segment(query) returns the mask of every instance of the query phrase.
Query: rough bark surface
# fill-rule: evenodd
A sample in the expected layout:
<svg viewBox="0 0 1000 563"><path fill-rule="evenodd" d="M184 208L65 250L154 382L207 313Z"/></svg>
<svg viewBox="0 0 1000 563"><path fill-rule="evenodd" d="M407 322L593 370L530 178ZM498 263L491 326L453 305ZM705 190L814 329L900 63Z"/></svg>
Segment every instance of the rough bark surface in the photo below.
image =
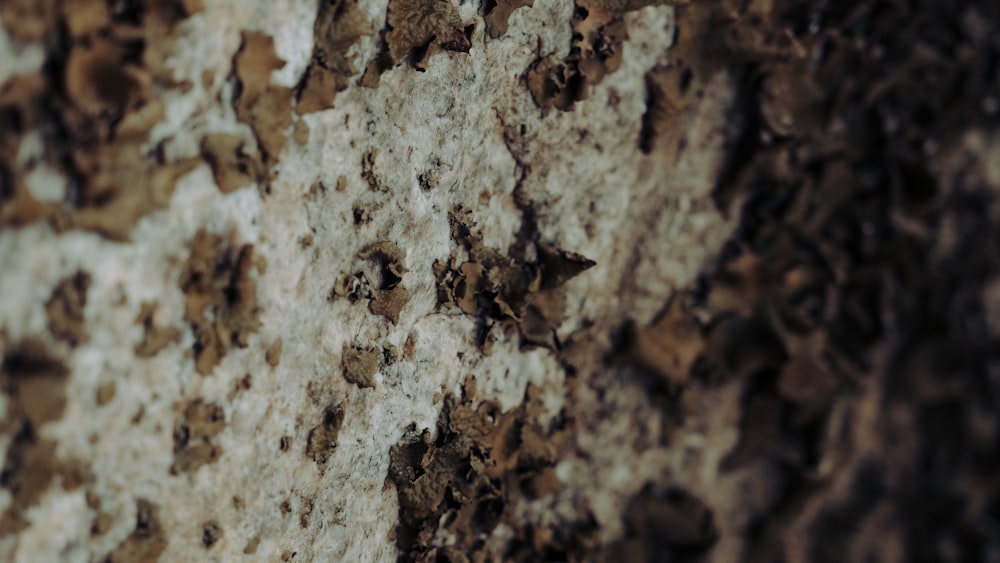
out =
<svg viewBox="0 0 1000 563"><path fill-rule="evenodd" d="M19 37L16 18L4 18L2 81L10 85L33 75L52 83L35 87L57 105L21 131L6 214L11 227L1 233L0 322L8 368L36 349L59 370L45 377L61 405L36 418L18 391L5 395L9 476L4 483L3 559L36 560L154 557L169 560L222 558L371 561L396 558L399 500L389 475L390 451L410 429L435 428L444 399L474 375L479 397L507 411L520 405L530 384L540 390L548 417L563 410L569 384L556 354L569 335L598 318L604 340L629 316L649 321L675 287L689 284L732 228L710 200L726 138L731 91L723 77L693 114L689 150L672 161L637 150L649 69L665 63L674 32L672 7L651 7L615 15L628 27L629 39L614 46L622 60L612 76L588 88L568 113L537 106L524 75L543 56L565 57L571 43L573 5L544 1L511 12L507 32L490 38L477 5L440 3L441 10L397 0L386 2L307 2L207 2L152 39L156 13L143 7L127 21L96 2L93 28L66 39L68 47L42 37ZM77 159L66 168L51 151L80 152L79 139L49 139L39 125L81 114L69 137L98 122L108 129L91 157L105 166L121 148L121 119L137 112L126 103L104 103L99 91L107 77L73 61L100 37L117 54L128 32L147 38L144 54L121 63L122 73L145 76L148 103L160 103L159 117L128 141L135 161L120 166L169 168L186 163L162 198L137 185L115 184L102 201L75 203L73 191L92 187ZM547 276L559 297L514 301L512 314L462 309L439 299L448 274L486 254L503 260L529 285L543 266L536 245L580 254L597 264L571 280ZM558 479L578 491L566 497L588 502L610 540L618 533L620 504L664 463L632 465L628 443L600 445L596 464L574 455L557 469ZM81 6L58 3L37 25L71 25ZM62 89L58 72L42 64L54 50L63 74L79 73L80 93ZM514 319L526 317L538 337L543 345L524 340ZM67 483L66 464L85 468L83 481ZM48 477L24 477L32 462L43 466ZM363 75L377 71L377 88L358 85ZM146 62L155 47L163 58L153 69ZM545 515L525 501L512 509ZM583 490L625 470L592 493ZM13 467L18 447L30 458ZM460 223L469 235L453 235Z"/></svg>
<svg viewBox="0 0 1000 563"><path fill-rule="evenodd" d="M0 6L0 433L0 559L18 561L338 560L343 561L991 561L1000 554L998 468L1000 237L999 14L988 2L750 2L342 0L116 2L7 2Z"/></svg>

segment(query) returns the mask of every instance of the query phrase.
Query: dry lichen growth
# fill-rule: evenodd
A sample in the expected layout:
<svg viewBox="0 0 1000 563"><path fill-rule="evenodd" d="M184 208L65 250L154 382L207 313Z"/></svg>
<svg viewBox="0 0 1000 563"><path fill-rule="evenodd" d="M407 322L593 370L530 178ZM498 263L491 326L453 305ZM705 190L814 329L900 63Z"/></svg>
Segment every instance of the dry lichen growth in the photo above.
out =
<svg viewBox="0 0 1000 563"><path fill-rule="evenodd" d="M624 513L625 536L619 543L604 547L595 559L603 562L626 561L647 562L654 561L691 562L703 560L705 554L718 538L718 532L715 526L711 510L701 501L684 490L673 488L660 492L652 484L648 484L629 501Z"/></svg>
<svg viewBox="0 0 1000 563"><path fill-rule="evenodd" d="M481 400L476 396L475 381L471 377L466 381L462 399L450 394L446 396L436 430L408 434L390 452L389 478L395 483L399 497L400 521L396 534L401 560L414 561L454 560L483 561L491 556L485 540L501 522L514 529L519 542L526 542L534 530L518 518L515 508L519 500L543 497L558 489L560 484L554 473L553 465L569 447L572 434L571 422L558 416L550 425L539 422L542 406L535 388L529 388L523 405L504 414L496 403ZM563 538L549 538L550 547L556 549ZM441 532L454 539L454 543L441 541Z"/></svg>
<svg viewBox="0 0 1000 563"><path fill-rule="evenodd" d="M175 426L173 434L174 444L174 461L170 469L171 474L197 471L202 465L213 463L223 454L220 447L212 443L212 438L225 428L225 413L219 405L205 402L200 398L191 401L184 409L183 417Z"/></svg>
<svg viewBox="0 0 1000 563"><path fill-rule="evenodd" d="M408 271L405 265L405 253L395 243L387 241L381 241L368 246L359 253L359 258L366 260L372 260L378 263L380 268L379 278L376 283L376 288L370 290L369 310L374 314L384 316L394 324L398 323L400 314L402 310L410 300L410 294L401 284L403 275Z"/></svg>
<svg viewBox="0 0 1000 563"><path fill-rule="evenodd" d="M990 212L989 182L966 163L976 159L962 152L962 177L941 173L952 166L935 147L953 145L973 128L997 126L997 114L979 102L999 77L985 61L995 59L1000 47L982 40L982 23L997 11L985 2L958 8L947 2L874 7L860 0L828 7L817 1L781 3L698 3L679 10L679 37L670 66L657 68L647 78L649 105L639 145L646 152L675 156L684 149L684 111L720 69L734 74L740 82L742 132L715 193L721 208L739 210L742 224L717 265L693 290L675 296L660 322L631 332L623 357L661 380L678 383L676 367L690 366L687 386L738 385L743 391L739 444L720 461L723 476L763 463L775 465L779 491L749 517L754 532L746 537L744 561L975 560L997 545L997 536L964 534L994 511L998 501L992 473L999 462L993 438L998 428L996 396L984 400L979 391L997 336L982 328L981 285L998 274L998 217ZM947 227L958 216L964 226L960 235ZM975 423L991 428L986 434L970 430ZM943 251L940 239L957 236Z"/></svg>
<svg viewBox="0 0 1000 563"><path fill-rule="evenodd" d="M155 93L159 87L172 85L171 71L164 64L173 45L172 32L178 22L200 8L197 2L149 2L108 5L91 1L84 10L69 2L5 3L0 11L5 27L21 40L44 42L49 59L43 74L14 76L0 87L0 186L0 224L18 226L50 219L57 227L85 228L122 241L141 216L167 204L177 178L192 168L193 161L165 162L152 151L147 154L141 150L152 127L162 118L163 108ZM36 166L47 166L67 178L63 201L42 201L33 196L27 184L29 174ZM41 160L18 164L17 153L26 134L41 134L45 148ZM137 33L146 41L134 42Z"/></svg>
<svg viewBox="0 0 1000 563"><path fill-rule="evenodd" d="M158 507L149 501L141 498L136 501L136 521L135 528L129 536L103 559L105 563L124 563L136 561L157 561L167 547L168 540L160 524L158 514Z"/></svg>
<svg viewBox="0 0 1000 563"><path fill-rule="evenodd" d="M424 69L430 56L442 50L468 52L471 47L472 25L464 26L457 9L450 0L389 0L385 29L381 33L382 41L381 52L368 63L360 84L366 87L377 87L381 73L406 60L416 69Z"/></svg>
<svg viewBox="0 0 1000 563"><path fill-rule="evenodd" d="M312 63L306 71L298 96L297 113L304 114L332 108L337 93L347 88L350 79L356 71L352 62L347 56L348 49L360 38L373 33L372 26L358 7L356 0L321 1L314 28L315 43Z"/></svg>
<svg viewBox="0 0 1000 563"><path fill-rule="evenodd" d="M500 37L506 33L509 28L509 18L513 12L522 7L530 7L534 5L534 0L483 0L481 10L485 22L486 32L490 37L495 39Z"/></svg>
<svg viewBox="0 0 1000 563"><path fill-rule="evenodd" d="M450 215L453 239L464 247L470 259L455 267L457 260L454 253L447 264L436 263L434 267L438 282L438 294L439 302L456 306L464 312L481 319L483 332L478 336L483 352L489 354L496 335L490 331L514 329L519 333L523 344L558 348L555 330L563 321L565 310L565 282L596 264L592 261L580 255L541 243L533 243L536 255L534 260L519 260L484 246L479 235L475 233L471 221L461 209L456 209Z"/></svg>
<svg viewBox="0 0 1000 563"><path fill-rule="evenodd" d="M366 348L355 345L349 345L345 343L343 347L342 356L343 372L346 380L360 387L374 387L374 378L378 370L380 351L374 348Z"/></svg>
<svg viewBox="0 0 1000 563"><path fill-rule="evenodd" d="M194 352L196 370L203 375L209 374L231 347L246 348L248 335L260 327L255 281L250 273L254 266L252 245L237 246L220 235L213 235L201 230L196 235L191 245L191 254L185 264L179 283L186 296L185 319L190 323L195 337Z"/></svg>
<svg viewBox="0 0 1000 563"><path fill-rule="evenodd" d="M279 337L267 349L265 353L265 360L267 364L273 368L278 366L280 362L283 349L283 339Z"/></svg>
<svg viewBox="0 0 1000 563"><path fill-rule="evenodd" d="M694 364L704 353L704 338L699 324L686 308L685 304L680 297L675 295L668 304L658 320L648 327L639 327L631 322L626 328L624 348L622 352L624 358L635 366L655 374L663 385L673 388L679 388L686 384Z"/></svg>
<svg viewBox="0 0 1000 563"><path fill-rule="evenodd" d="M239 135L217 133L207 135L202 139L201 152L203 157L211 168L217 185L224 194L249 185L255 185L267 176L257 150L255 146L248 147L246 141Z"/></svg>
<svg viewBox="0 0 1000 563"><path fill-rule="evenodd" d="M318 465L323 466L336 449L338 436L344 421L344 412L342 408L334 406L329 406L324 411L320 424L310 429L307 439L307 444L305 454Z"/></svg>
<svg viewBox="0 0 1000 563"><path fill-rule="evenodd" d="M390 56L394 63L401 62L406 54L417 48L426 48L434 39L443 40L462 27L460 17L457 10L450 0L392 0L389 4L387 14L387 23L389 30L385 36Z"/></svg>
<svg viewBox="0 0 1000 563"><path fill-rule="evenodd" d="M83 271L79 271L74 274L62 280L55 288L46 304L46 312L49 330L54 336L74 346L85 340L87 336L84 327L84 309L86 305L87 293L91 280L90 275Z"/></svg>
<svg viewBox="0 0 1000 563"><path fill-rule="evenodd" d="M0 476L0 484L11 494L11 503L0 519L0 537L15 533L28 526L24 512L37 502L61 471L61 464L55 454L56 442L40 438L39 431L44 424L61 418L66 401L65 386L68 371L63 364L51 356L43 343L35 340L30 340L11 347L4 355L0 371L0 385L9 402L10 413L7 418L5 434L13 436Z"/></svg>
<svg viewBox="0 0 1000 563"><path fill-rule="evenodd" d="M285 131L293 124L291 111L294 92L291 88L270 84L271 71L282 69L286 63L274 53L274 40L264 33L252 31L242 31L242 46L234 57L234 72L238 82L237 95L234 101L237 118L250 126L260 145L260 151L270 165L277 159L287 140Z"/></svg>
<svg viewBox="0 0 1000 563"><path fill-rule="evenodd" d="M563 111L569 111L575 103L587 98L589 87L599 84L606 76L619 68L622 60L622 47L628 36L623 18L625 14L648 6L683 4L682 0L622 1L596 0L577 0L571 25L573 30L570 50L567 56L561 59L552 55L540 58L525 72L525 81L537 105L544 108L554 107Z"/></svg>
<svg viewBox="0 0 1000 563"><path fill-rule="evenodd" d="M156 304L149 302L141 303L140 312L135 321L143 327L143 339L134 349L136 356L142 358L149 358L154 356L169 345L179 343L182 334L177 328L157 326L155 322L155 316L157 308Z"/></svg>

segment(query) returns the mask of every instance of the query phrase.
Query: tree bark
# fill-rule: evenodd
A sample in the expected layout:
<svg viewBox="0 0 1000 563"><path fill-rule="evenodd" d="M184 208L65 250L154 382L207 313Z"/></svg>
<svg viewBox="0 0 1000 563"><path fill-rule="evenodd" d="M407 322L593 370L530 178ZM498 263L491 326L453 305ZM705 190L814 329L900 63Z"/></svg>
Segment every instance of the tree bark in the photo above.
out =
<svg viewBox="0 0 1000 563"><path fill-rule="evenodd" d="M989 195L998 190L996 129L969 125L919 131L941 149L925 162L876 148L855 157L854 91L823 74L819 36L841 46L830 22L797 28L768 3L673 6L674 2L377 0L179 1L171 2L13 2L0 8L0 114L0 334L3 392L0 558L13 561L382 560L754 560L779 543L786 561L815 560L837 514L863 514L865 525L843 536L847 561L871 551L873 529L896 535L910 520L892 515L905 502L887 493L871 506L849 505L869 480L879 449L893 443L880 408L918 335L892 328L889 311L916 311L916 304L891 305L890 267L859 267L854 245L936 237L948 220L912 212L911 200L851 208L879 174L933 191L914 206L954 192L951 172L962 166ZM993 322L994 259L984 259L969 299ZM996 24L971 7L960 16L979 57ZM892 225L892 234L857 243L852 225ZM918 420L923 399L907 399L892 424ZM974 363L986 357L995 327L976 334ZM996 205L973 223L995 235ZM820 529L799 543L783 541L785 530ZM977 421L996 436L995 403ZM911 242L883 244L880 265ZM925 294L953 296L950 283L925 287ZM937 252L971 262L956 243ZM889 78L870 99L900 86ZM904 281L899 296L922 295ZM899 460L920 455L899 445ZM935 269L913 257L915 272Z"/></svg>

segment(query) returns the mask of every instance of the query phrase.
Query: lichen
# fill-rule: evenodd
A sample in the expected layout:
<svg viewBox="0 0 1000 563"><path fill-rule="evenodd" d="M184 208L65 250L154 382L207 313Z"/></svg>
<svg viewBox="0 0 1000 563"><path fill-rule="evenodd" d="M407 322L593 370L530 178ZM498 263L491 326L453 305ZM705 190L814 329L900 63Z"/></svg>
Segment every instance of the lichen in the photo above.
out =
<svg viewBox="0 0 1000 563"><path fill-rule="evenodd" d="M682 3L684 0L614 0L577 0L572 21L573 34L568 55L562 58L550 55L538 59L525 71L525 82L537 105L544 108L554 107L562 111L569 111L576 102L586 99L590 88L602 82L606 76L617 70L622 63L623 45L628 36L623 18L626 13L653 5L671 5Z"/></svg>
<svg viewBox="0 0 1000 563"><path fill-rule="evenodd" d="M321 422L309 431L305 453L307 457L311 459L318 465L323 466L336 450L339 432L344 422L344 412L342 408L335 406L328 406L324 411Z"/></svg>
<svg viewBox="0 0 1000 563"><path fill-rule="evenodd" d="M46 312L50 332L56 337L74 346L85 340L87 336L84 326L84 310L87 299L87 291L91 282L90 274L84 271L80 271L62 280L54 289L49 299L46 303Z"/></svg>
<svg viewBox="0 0 1000 563"><path fill-rule="evenodd" d="M524 346L544 346L555 350L559 347L554 331L563 321L565 310L565 283L595 265L592 260L549 244L535 243L536 258L532 260L515 259L496 250L484 246L472 223L457 209L450 214L453 238L465 247L471 259L456 268L439 262L434 268L438 283L438 298L440 303L457 307L465 313L483 319L486 330L478 337L482 351L489 351L489 328L493 323L514 321L517 325Z"/></svg>
<svg viewBox="0 0 1000 563"><path fill-rule="evenodd" d="M256 287L251 271L254 266L252 245L239 246L228 243L222 236L209 234L201 229L192 242L191 251L180 278L180 287L186 293L185 318L191 325L195 338L194 352L196 369L203 375L209 374L227 352L233 347L246 348L249 334L257 330L260 326Z"/></svg>
<svg viewBox="0 0 1000 563"><path fill-rule="evenodd" d="M143 327L143 339L134 349L137 357L144 358L149 358L154 356L169 345L178 343L182 334L178 328L158 326L155 321L157 305L151 302L143 302L139 314L136 318L135 322Z"/></svg>
<svg viewBox="0 0 1000 563"><path fill-rule="evenodd" d="M168 163L143 147L151 130L163 115L163 106L155 92L171 80L164 61L174 47L175 24L201 7L192 2L167 2L162 9L135 2L128 17L98 4L72 7L46 1L36 5L22 2L5 3L0 12L6 28L25 41L44 41L50 61L43 73L31 76L15 76L0 88L0 109L14 120L0 129L0 184L5 185L0 201L0 224L20 226L44 219L61 228L79 228L94 231L116 240L127 240L131 229L143 215L167 205L177 179L195 166L190 158ZM42 134L44 145L43 163L76 184L61 202L40 201L29 191L26 178L34 161L24 167L17 159L20 145L30 131ZM137 32L148 40L135 42Z"/></svg>
<svg viewBox="0 0 1000 563"><path fill-rule="evenodd" d="M373 347L363 347L357 344L349 345L345 343L342 353L343 374L346 380L360 387L374 387L374 378L379 368L379 351Z"/></svg>
<svg viewBox="0 0 1000 563"><path fill-rule="evenodd" d="M219 405L205 402L201 399L194 399L185 407L182 418L175 426L173 434L174 442L174 460L170 470L172 474L197 471L202 465L214 463L222 454L222 449L211 440L226 427L225 413Z"/></svg>
<svg viewBox="0 0 1000 563"><path fill-rule="evenodd" d="M471 560L481 560L489 554L480 538L493 532L501 523L521 534L530 533L519 520L514 508L521 498L531 499L550 494L561 487L551 471L555 461L567 450L572 430L564 419L545 425L537 419L539 408L538 390L530 386L522 406L504 413L496 402L480 400L476 393L475 379L466 379L462 397L446 395L435 433L426 428L419 434L412 431L390 450L389 478L396 486L399 497L400 525L396 533L401 560L420 561L462 552ZM449 548L437 547L433 539L439 531L445 531L457 541Z"/></svg>
<svg viewBox="0 0 1000 563"><path fill-rule="evenodd" d="M305 74L298 95L297 113L305 114L332 108L336 94L347 88L350 77L357 71L348 56L348 50L358 39L373 33L372 26L358 6L356 0L320 1L314 28L315 43L312 61Z"/></svg>
<svg viewBox="0 0 1000 563"><path fill-rule="evenodd" d="M136 561L156 561L167 548L168 540L159 520L159 507L146 499L141 498L136 501L135 527L131 534L124 540L111 552L103 559L107 563L124 563Z"/></svg>
<svg viewBox="0 0 1000 563"><path fill-rule="evenodd" d="M483 0L481 11L483 14L487 33L491 38L495 39L500 37L506 33L509 27L509 18L513 12L522 7L530 7L534 5L534 0Z"/></svg>
<svg viewBox="0 0 1000 563"><path fill-rule="evenodd" d="M239 85L234 103L238 119L249 125L257 139L266 163L274 163L287 141L286 131L292 124L292 101L295 93L291 88L270 84L271 71L282 69L286 62L275 54L273 38L263 33L254 31L243 31L241 35L241 46L234 58L234 73Z"/></svg>

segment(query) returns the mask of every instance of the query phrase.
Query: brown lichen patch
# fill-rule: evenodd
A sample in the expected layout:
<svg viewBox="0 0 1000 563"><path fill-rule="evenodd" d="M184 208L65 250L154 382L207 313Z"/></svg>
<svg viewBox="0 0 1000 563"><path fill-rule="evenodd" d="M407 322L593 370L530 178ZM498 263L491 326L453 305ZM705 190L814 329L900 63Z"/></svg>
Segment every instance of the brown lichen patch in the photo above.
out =
<svg viewBox="0 0 1000 563"><path fill-rule="evenodd" d="M383 316L393 323L398 323L401 311L408 303L410 299L410 294L403 286L398 286L391 289L385 290L374 290L372 294L372 298L369 304L369 310L374 314Z"/></svg>
<svg viewBox="0 0 1000 563"><path fill-rule="evenodd" d="M390 0L387 13L387 25L389 30L385 36L390 56L395 63L401 62L406 54L416 49L426 49L434 39L445 40L456 30L461 31L463 27L457 8L448 0Z"/></svg>
<svg viewBox="0 0 1000 563"><path fill-rule="evenodd" d="M90 274L81 270L59 282L46 303L46 313L50 332L57 338L62 339L73 347L85 340L87 336L84 327L84 310L87 298L87 292L91 282Z"/></svg>
<svg viewBox="0 0 1000 563"><path fill-rule="evenodd" d="M157 505L145 499L139 498L136 503L136 524L132 533L104 558L104 563L123 563L139 561L157 561L168 545L168 539L159 521Z"/></svg>
<svg viewBox="0 0 1000 563"><path fill-rule="evenodd" d="M110 24L111 16L106 2L98 0L72 0L63 4L63 8L66 25L71 36L76 37L82 37L93 33Z"/></svg>
<svg viewBox="0 0 1000 563"><path fill-rule="evenodd" d="M975 172L953 175L942 170L971 170L969 153L951 164L947 148L972 130L997 129L995 104L980 103L995 87L998 46L982 38L996 36L995 7L986 1L957 6L944 0L904 6L848 1L831 9L815 0L784 3L748 2L695 3L678 11L678 40L669 65L646 79L654 107L645 127L645 150L660 151L655 138L682 136L684 107L699 97L712 74L724 68L736 83L738 135L714 194L721 208L739 213L741 226L692 294L691 307L705 329L705 348L688 385L732 385L742 392L738 425L740 440L721 462L721 479L736 478L740 468L770 466L776 492L739 516L756 530L744 538L747 561L907 560L952 544L954 559L975 558L998 540L995 532L967 541L961 531L995 512L997 400L983 398L982 381L995 367L997 334L983 323L980 288L998 273L996 196ZM682 336L660 347L677 355L695 343Z"/></svg>
<svg viewBox="0 0 1000 563"><path fill-rule="evenodd" d="M725 61L735 58L725 46L723 38L733 20L724 16L725 10L718 4L695 3L676 8L677 30L669 64L654 67L646 75L646 110L643 116L639 142L640 149L647 154L652 153L661 138L666 138L669 145L663 148L674 157L684 145L687 109L705 96L705 89L712 78L725 67Z"/></svg>
<svg viewBox="0 0 1000 563"><path fill-rule="evenodd" d="M310 523L313 511L315 507L315 503L314 499L302 497L302 510L299 517L300 527L304 529L308 528Z"/></svg>
<svg viewBox="0 0 1000 563"><path fill-rule="evenodd" d="M62 378L55 373L63 369L60 364L44 356L41 350L28 350L30 344L22 344L20 348L6 355L1 375L4 391L9 394L11 421L13 428L10 445L0 473L0 486L9 492L12 501L0 518L0 537L21 531L29 525L25 512L33 507L58 477L65 491L73 491L93 479L88 465L78 460L60 460L56 454L56 441L40 438L39 430L42 423L60 418L65 401ZM24 385L24 379L54 379L46 383L37 380L32 384ZM21 384L11 384L8 378L19 378Z"/></svg>
<svg viewBox="0 0 1000 563"><path fill-rule="evenodd" d="M475 27L471 25L463 25L458 10L450 0L389 0L385 29L381 33L382 40L380 52L367 63L365 71L359 83L362 87L377 87L381 73L406 60L417 70L425 69L430 57L440 51L468 52L471 48L471 36Z"/></svg>
<svg viewBox="0 0 1000 563"><path fill-rule="evenodd" d="M665 386L675 389L686 384L696 361L703 353L705 346L702 328L687 307L683 296L675 294L668 303L660 318L647 327L639 327L632 322L626 327L624 356L627 361L655 375Z"/></svg>
<svg viewBox="0 0 1000 563"><path fill-rule="evenodd" d="M108 404L114 397L116 393L116 383L113 381L109 381L100 385L99 385L95 393L95 401L98 406L103 406Z"/></svg>
<svg viewBox="0 0 1000 563"><path fill-rule="evenodd" d="M279 365L283 348L283 339L279 337L267 349L265 353L265 360L267 364L273 368Z"/></svg>
<svg viewBox="0 0 1000 563"><path fill-rule="evenodd" d="M217 133L207 135L202 139L201 148L202 155L211 168L217 185L222 193L229 193L245 186L255 184L266 176L256 146L249 147L243 138L238 135Z"/></svg>
<svg viewBox="0 0 1000 563"><path fill-rule="evenodd" d="M487 33L491 38L495 39L500 37L506 33L509 27L508 21L512 13L519 8L533 6L534 0L485 0L482 4L481 9L484 19Z"/></svg>
<svg viewBox="0 0 1000 563"><path fill-rule="evenodd" d="M347 88L350 78L356 71L352 62L347 55L350 48L359 38L372 34L374 30L355 0L321 1L314 27L314 37L315 43L312 62L306 71L299 89L297 111L300 115L332 108L336 94Z"/></svg>
<svg viewBox="0 0 1000 563"><path fill-rule="evenodd" d="M44 424L61 418L66 402L66 383L69 373L65 365L59 360L51 355L43 341L30 339L21 342L5 352L0 370L0 386L9 398L11 419L22 420L36 433Z"/></svg>
<svg viewBox="0 0 1000 563"><path fill-rule="evenodd" d="M559 416L549 425L539 422L540 405L536 388L529 388L523 405L504 414L496 402L478 400L473 379L466 380L462 399L450 394L445 397L435 436L426 428L419 436L412 432L390 449L389 477L397 487L400 507L400 524L395 534L403 560L431 560L450 551L436 547L434 536L443 530L457 540L451 549L478 561L489 553L480 538L487 536L502 522L521 533L527 534L526 526L513 511L520 498L532 498L559 488L550 470L567 449L571 435L571 424Z"/></svg>
<svg viewBox="0 0 1000 563"><path fill-rule="evenodd" d="M91 536L102 536L109 531L114 519L112 515L106 512L99 512L95 517L91 525L91 529L90 530Z"/></svg>
<svg viewBox="0 0 1000 563"><path fill-rule="evenodd" d="M231 347L246 348L249 334L257 330L260 325L255 282L251 274L254 264L252 245L236 245L219 235L212 235L201 229L192 241L191 252L180 278L180 287L186 293L185 317L192 327L195 337L194 351L196 368L203 375L209 374Z"/></svg>
<svg viewBox="0 0 1000 563"><path fill-rule="evenodd" d="M243 553L247 555L255 554L258 548L260 541L260 536L255 536L250 539L244 548Z"/></svg>
<svg viewBox="0 0 1000 563"><path fill-rule="evenodd" d="M394 323L398 323L400 312L410 300L410 294L401 284L403 276L408 270L405 265L405 252L394 243L390 241L381 241L365 247L359 254L360 258L374 261L380 266L379 277L376 283L376 289L370 291L369 309L373 314L382 315ZM354 283L346 278L345 283Z"/></svg>
<svg viewBox="0 0 1000 563"><path fill-rule="evenodd" d="M580 255L543 243L535 243L536 258L532 260L515 259L494 249L484 247L471 221L457 208L450 215L453 238L468 250L470 260L455 268L453 258L448 264L438 263L433 268L438 281L438 298L440 303L453 304L466 313L483 319L485 328L479 339L484 351L488 350L490 329L494 323L515 322L518 328L522 344L544 346L555 349L559 346L555 331L564 319L566 296L564 284L596 263Z"/></svg>
<svg viewBox="0 0 1000 563"><path fill-rule="evenodd" d="M310 137L310 129L308 124L303 118L296 121L293 133L293 138L297 144L302 145L308 144Z"/></svg>
<svg viewBox="0 0 1000 563"><path fill-rule="evenodd" d="M362 155L361 164L361 176L366 182L372 192L388 192L388 187L381 182L378 175L375 170L376 161L378 154L378 149L375 147L371 147Z"/></svg>
<svg viewBox="0 0 1000 563"><path fill-rule="evenodd" d="M554 107L562 111L569 111L575 102L586 99L589 87L598 84L621 66L624 42L628 37L623 18L626 13L654 5L673 5L684 3L683 0L614 0L577 0L572 21L573 34L568 55L561 59L551 55L537 60L530 66L525 75L526 84L537 105L544 108Z"/></svg>
<svg viewBox="0 0 1000 563"><path fill-rule="evenodd" d="M40 1L24 0L12 0L4 2L0 8L0 18L7 32L17 39L23 41L36 41L43 38L48 31L55 27L59 13L57 0L44 0Z"/></svg>
<svg viewBox="0 0 1000 563"><path fill-rule="evenodd" d="M625 538L619 542L603 549L595 561L699 561L717 540L718 534L711 510L700 500L684 490L671 488L663 492L657 492L648 484L630 500L624 514Z"/></svg>
<svg viewBox="0 0 1000 563"><path fill-rule="evenodd" d="M141 306L141 310L135 321L143 327L143 339L134 349L136 356L142 358L152 357L171 344L179 342L181 335L180 331L173 327L166 327L158 326L155 322L156 304L151 302L144 302Z"/></svg>
<svg viewBox="0 0 1000 563"><path fill-rule="evenodd" d="M200 398L192 401L185 407L182 417L175 426L173 434L174 442L174 461L170 469L171 474L195 471L203 465L213 463L223 454L220 447L212 443L212 439L225 428L225 413L219 405L205 402Z"/></svg>
<svg viewBox="0 0 1000 563"><path fill-rule="evenodd" d="M342 362L344 378L348 381L360 387L374 387L374 379L378 370L380 351L373 347L363 347L357 344L345 344L342 353Z"/></svg>
<svg viewBox="0 0 1000 563"><path fill-rule="evenodd" d="M0 129L0 182L5 186L0 197L0 219L4 224L21 225L44 219L53 220L57 226L87 229L123 241L140 217L167 204L177 178L192 168L194 161L164 162L156 149L147 153L142 148L152 127L161 119L163 108L155 93L160 89L173 86L164 62L173 48L174 25L189 13L186 5L170 3L135 3L128 16L94 3L65 5L42 3L53 9L19 14L26 20L12 25L45 42L49 58L43 73L30 77L14 77L0 88L0 104L6 125ZM16 156L25 132L41 132L44 143L43 163L65 176L71 188L62 203L39 202L29 193L25 179L34 163L19 164ZM20 11L5 4L1 15L5 18ZM134 41L138 33L144 41Z"/></svg>
<svg viewBox="0 0 1000 563"><path fill-rule="evenodd" d="M354 274L344 273L337 277L328 297L328 301L333 301L339 298L346 298L349 302L354 303L364 297L371 297L370 283L365 275L361 271Z"/></svg>
<svg viewBox="0 0 1000 563"><path fill-rule="evenodd" d="M292 101L294 97L294 89L270 84L271 72L284 67L285 61L275 54L273 37L256 31L242 31L242 43L234 58L234 72L238 85L234 106L239 120L249 125L257 138L266 162L271 163L275 162L286 142L285 132L292 124Z"/></svg>
<svg viewBox="0 0 1000 563"><path fill-rule="evenodd" d="M306 455L318 465L322 466L335 451L337 447L337 439L344 420L344 411L340 407L330 406L324 410L322 421L310 430L307 438Z"/></svg>
<svg viewBox="0 0 1000 563"><path fill-rule="evenodd" d="M201 542L205 549L210 549L223 537L223 530L217 521L212 520L202 524Z"/></svg>
<svg viewBox="0 0 1000 563"><path fill-rule="evenodd" d="M55 453L56 442L48 440L39 440L33 436L32 432L28 426L24 426L11 445L6 457L0 479L0 485L11 494L11 504L0 518L0 537L21 531L29 525L24 512L38 501L43 493L49 488L58 472L58 463Z"/></svg>

